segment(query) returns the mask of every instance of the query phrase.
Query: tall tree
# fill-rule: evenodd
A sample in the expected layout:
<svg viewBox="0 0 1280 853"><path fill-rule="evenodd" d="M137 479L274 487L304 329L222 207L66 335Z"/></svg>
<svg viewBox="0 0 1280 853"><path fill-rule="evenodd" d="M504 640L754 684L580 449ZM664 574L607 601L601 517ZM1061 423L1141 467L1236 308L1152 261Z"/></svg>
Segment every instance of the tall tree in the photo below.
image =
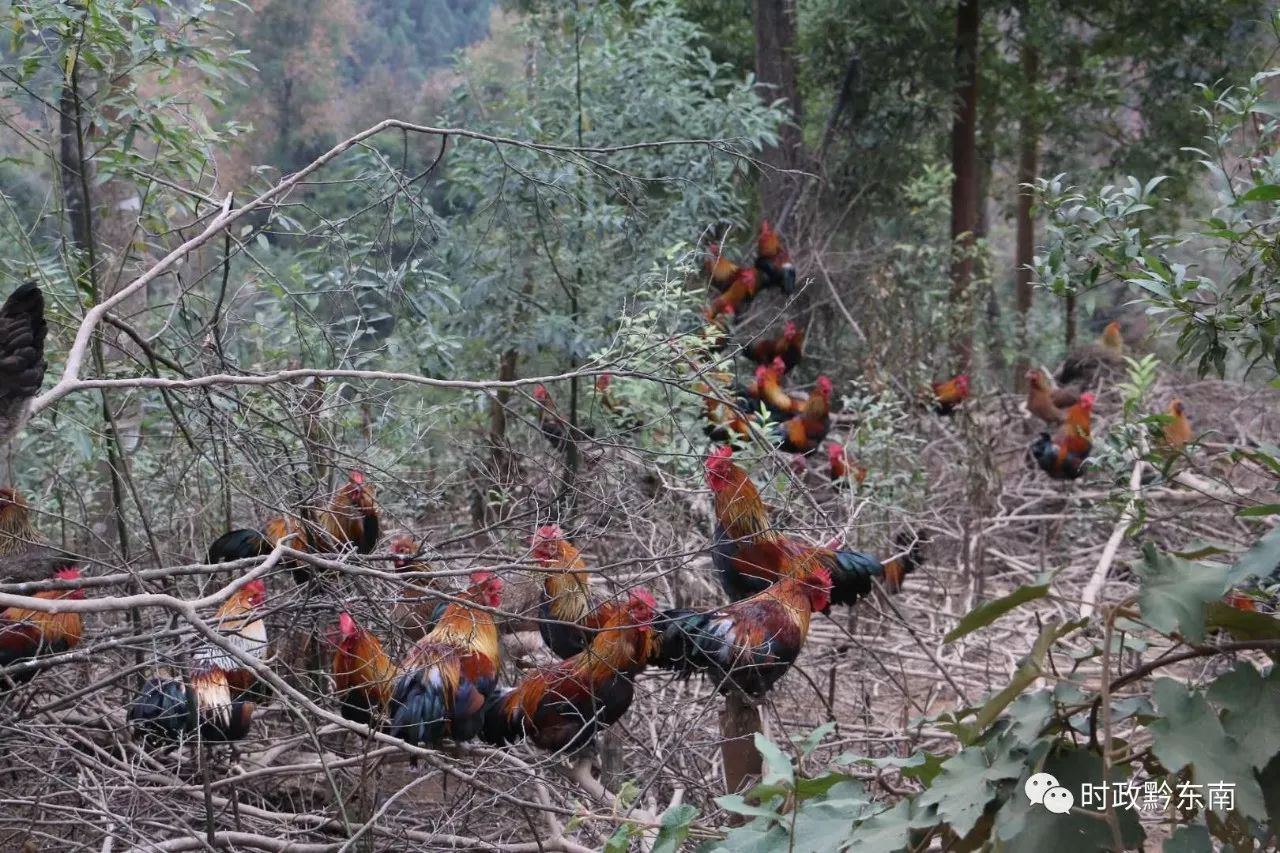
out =
<svg viewBox="0 0 1280 853"><path fill-rule="evenodd" d="M762 177L761 188L762 207L766 217L775 220L783 218L788 201L797 190L799 182L796 176L773 171L798 169L803 161L803 142L802 135L803 107L798 83L794 58L796 35L796 0L754 0L754 14L756 79L766 101L785 99L787 120L780 126L778 145L764 147L760 158L770 170Z"/></svg>
<svg viewBox="0 0 1280 853"><path fill-rule="evenodd" d="M957 11L955 53L956 105L952 131L952 157L951 228L952 252L950 301L954 326L951 332L951 345L956 370L969 370L973 352L973 312L971 288L974 266L974 236L977 223L978 182L976 140L978 93L977 65L980 23L979 0L961 0Z"/></svg>
<svg viewBox="0 0 1280 853"><path fill-rule="evenodd" d="M1034 260L1035 240L1035 224L1033 214L1033 190L1031 186L1037 176L1040 127L1036 94L1039 72L1039 52L1031 37L1027 23L1025 3L1022 9L1023 21L1023 41L1020 52L1024 92L1024 101L1019 133L1019 147L1017 177L1018 191L1015 213L1016 228L1015 277L1015 305L1017 314L1016 351L1014 378L1020 388L1024 382L1024 376L1030 364L1028 346L1028 323L1033 294L1033 272L1031 266Z"/></svg>

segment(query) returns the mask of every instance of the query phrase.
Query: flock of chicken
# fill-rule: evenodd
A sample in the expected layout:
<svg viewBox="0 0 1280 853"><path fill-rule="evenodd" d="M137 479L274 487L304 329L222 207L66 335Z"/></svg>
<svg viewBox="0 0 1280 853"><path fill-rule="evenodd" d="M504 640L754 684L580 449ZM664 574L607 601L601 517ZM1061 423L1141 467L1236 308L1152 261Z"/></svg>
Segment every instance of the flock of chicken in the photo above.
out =
<svg viewBox="0 0 1280 853"><path fill-rule="evenodd" d="M812 616L836 605L852 605L880 583L891 593L920 565L925 536L904 532L894 539L895 558L808 544L773 527L755 484L733 460L732 440L762 431L783 452L808 455L822 446L831 428L832 382L820 375L808 397L784 388L783 379L803 358L805 332L789 320L778 335L739 348L756 366L754 380L731 403L710 383L700 386L712 446L703 462L717 520L709 552L729 604L709 610L660 609L650 592L639 587L602 601L593 596L586 562L558 525L543 525L533 532L530 554L544 574L537 620L546 647L559 661L501 686L500 604L503 581L491 571L474 572L466 589L446 594L411 536L396 536L386 543L394 573L407 589L392 615L414 644L398 663L389 657L378 637L346 612L338 613L330 633L332 698L345 718L422 746L478 738L496 746L527 739L542 750L573 753L629 710L638 673L651 666L684 677L703 673L720 692L762 697L794 663L806 639ZM240 580L217 611L188 668L157 669L128 708L127 719L143 735L172 740L195 735L212 742L237 741L250 731L255 707L271 693L259 675L270 660L264 615L272 597L256 569ZM323 509L304 519L281 514L258 529L231 530L210 545L208 562L253 561L284 545L302 553L372 555L382 543L375 490L362 472L353 471ZM1092 394L1072 390L1091 364L1118 359L1121 343L1114 323L1094 352L1067 359L1058 387L1039 369L1028 375L1027 410L1056 431L1041 434L1029 450L1035 462L1053 478L1078 478L1089 455ZM0 448L19 427L45 373L43 300L36 285L24 285L0 308ZM52 601L84 598L77 561L49 547L31 521L29 507L16 489L0 487L0 578L49 580L34 598ZM796 271L778 234L766 222L760 230L754 267L739 267L713 246L705 271L716 293L702 316L719 334L718 350L727 347L732 325L763 287L794 293ZM54 655L74 648L84 635L80 614L11 607L0 613L0 677L14 684L30 679ZM543 435L557 448L588 436L561 418L544 387L535 389ZM948 416L969 397L967 375L932 385L929 405ZM831 478L838 487L861 482L866 473L838 442L827 446ZM1179 448L1192 437L1180 403L1174 402L1164 440ZM304 559L283 560L297 585L322 584L325 576ZM609 397L609 377L603 375L596 388L606 407L623 408Z"/></svg>

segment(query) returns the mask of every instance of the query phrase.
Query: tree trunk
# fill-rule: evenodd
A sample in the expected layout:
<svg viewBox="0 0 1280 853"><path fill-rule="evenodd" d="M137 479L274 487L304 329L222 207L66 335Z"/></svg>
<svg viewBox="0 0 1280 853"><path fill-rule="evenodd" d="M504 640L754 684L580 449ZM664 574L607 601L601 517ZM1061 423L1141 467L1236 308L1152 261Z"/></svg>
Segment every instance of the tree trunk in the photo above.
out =
<svg viewBox="0 0 1280 853"><path fill-rule="evenodd" d="M951 227L952 251L950 303L954 326L951 332L951 347L954 362L947 372L967 372L971 366L973 351L973 310L971 288L974 267L973 248L977 216L976 132L978 83L977 74L978 40L980 24L979 0L961 0L957 14L955 67L957 83L957 110L953 121L952 142L952 164L953 174Z"/></svg>
<svg viewBox="0 0 1280 853"><path fill-rule="evenodd" d="M980 125L977 165L976 220L974 232L977 251L975 261L974 276L981 285L985 294L985 318L986 336L988 341L987 354L993 369L1001 373L1007 368L1002 330L1002 313L997 291L997 284L992 274L990 252L981 245L987 240L990 230L990 190L996 152L996 139L999 117L995 109L989 108L984 111Z"/></svg>
<svg viewBox="0 0 1280 853"><path fill-rule="evenodd" d="M1021 120L1017 177L1018 189L1016 213L1015 302L1017 314L1016 348L1017 354L1014 374L1015 386L1020 390L1025 389L1025 374L1030 369L1028 330L1029 315L1033 300L1032 275L1031 265L1034 259L1035 239L1035 225L1033 215L1033 195L1029 185L1035 180L1038 168L1039 127L1035 94L1038 75L1038 52L1029 40L1029 35L1024 31L1021 58L1025 90L1024 112Z"/></svg>
<svg viewBox="0 0 1280 853"><path fill-rule="evenodd" d="M763 731L762 723L758 707L752 704L742 695L735 691L727 694L725 707L720 716L722 740L721 747L726 793L739 793L753 786L762 777L762 758L754 743L754 735Z"/></svg>
<svg viewBox="0 0 1280 853"><path fill-rule="evenodd" d="M782 229L790 199L798 192L801 181L794 175L779 174L776 170L799 168L803 160L802 120L803 110L797 80L793 54L796 31L796 0L754 0L755 57L756 75L761 95L766 102L785 99L787 118L779 129L779 144L763 149L760 158L767 168L761 180L761 202L764 215Z"/></svg>

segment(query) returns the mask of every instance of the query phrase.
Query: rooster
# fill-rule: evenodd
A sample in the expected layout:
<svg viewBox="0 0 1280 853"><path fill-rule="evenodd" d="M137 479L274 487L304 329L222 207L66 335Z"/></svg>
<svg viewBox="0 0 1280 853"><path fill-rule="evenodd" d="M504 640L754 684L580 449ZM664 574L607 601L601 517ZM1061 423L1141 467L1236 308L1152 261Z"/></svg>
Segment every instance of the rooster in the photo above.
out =
<svg viewBox="0 0 1280 853"><path fill-rule="evenodd" d="M320 527L335 548L341 549L353 544L359 554L371 553L376 547L379 536L379 511L370 485L366 484L363 472L351 471L346 483L319 514ZM208 563L215 563L267 556L279 543L298 551L313 551L320 544L316 536L311 535L301 520L291 516L278 516L268 520L261 531L250 529L236 529L223 534L208 547ZM295 582L302 585L312 578L311 567L299 561L288 561Z"/></svg>
<svg viewBox="0 0 1280 853"><path fill-rule="evenodd" d="M834 390L831 381L826 375L817 377L815 390L809 397L800 413L781 423L773 425L773 436L783 451L791 453L804 454L810 453L819 448L829 432L831 424L830 413L830 401Z"/></svg>
<svg viewBox="0 0 1280 853"><path fill-rule="evenodd" d="M1112 320L1104 329L1100 339L1097 343L1075 350L1068 354L1056 378L1060 385L1069 385L1073 384L1088 388L1095 386L1100 378L1122 368L1125 349L1120 324Z"/></svg>
<svg viewBox="0 0 1280 853"><path fill-rule="evenodd" d="M12 606L0 611L0 673L8 666L46 654L68 651L78 645L83 635L83 624L78 612L53 613ZM33 597L42 600L77 600L85 598L83 589L58 589L37 592ZM78 581L82 575L74 565L67 565L55 571L52 578L62 581ZM4 673L3 677L14 684L24 683L32 678L38 668L29 668L17 673Z"/></svg>
<svg viewBox="0 0 1280 853"><path fill-rule="evenodd" d="M1050 388L1050 381L1041 369L1036 368L1028 371L1025 376L1028 387L1026 406L1028 412L1044 421L1048 426L1059 426L1065 419L1066 409L1078 402L1080 394L1071 388Z"/></svg>
<svg viewBox="0 0 1280 853"><path fill-rule="evenodd" d="M570 754L588 744L600 727L614 724L628 709L634 696L634 677L645 668L653 653L654 598L645 590L632 590L626 605L609 608L609 616L585 650L549 668L541 669L525 677L516 687L495 694L487 704L482 737L486 742L500 746L527 737L538 747L551 752Z"/></svg>
<svg viewBox="0 0 1280 853"><path fill-rule="evenodd" d="M375 725L386 718L396 668L384 651L381 643L375 635L356 623L349 613L343 611L339 616L337 645L332 664L332 672L341 714L344 718L360 724Z"/></svg>
<svg viewBox="0 0 1280 853"><path fill-rule="evenodd" d="M1063 423L1052 437L1047 433L1043 433L1031 444L1030 453L1037 464L1053 479L1073 480L1081 476L1091 448L1090 420L1095 397L1090 393L1084 393L1078 402L1067 410Z"/></svg>
<svg viewBox="0 0 1280 853"><path fill-rule="evenodd" d="M0 309L0 452L4 449L12 438L22 429L29 415L30 403L42 384L46 369L44 354L47 326L44 316L44 296L34 280L21 285L10 294Z"/></svg>
<svg viewBox="0 0 1280 853"><path fill-rule="evenodd" d="M593 436L592 430L579 427L573 427L561 414L545 386L540 384L534 388L533 396L539 407L539 417L538 426L540 431L552 447L561 451L565 450L571 441L581 442Z"/></svg>
<svg viewBox="0 0 1280 853"><path fill-rule="evenodd" d="M18 491L11 488L0 488L0 580L14 583L36 581L50 577L56 570L70 566L76 562L74 557L47 544L47 540L32 522L30 507Z"/></svg>
<svg viewBox="0 0 1280 853"><path fill-rule="evenodd" d="M380 512L372 485L367 483L364 472L353 470L348 474L348 480L319 515L320 525L339 551L353 546L358 554L371 554L376 548L379 540Z"/></svg>
<svg viewBox="0 0 1280 853"><path fill-rule="evenodd" d="M901 585L901 577L890 577L888 567L874 556L861 552L812 546L779 533L772 528L758 491L746 472L733 462L731 448L719 448L711 453L705 462L706 478L713 495L717 522L712 545L712 561L720 576L721 584L731 599L737 601L760 592L782 577L806 575L813 564L825 570L832 582L831 604L850 605L871 592L873 578L885 578L891 585ZM912 544L908 558L899 566L904 574L915 569L921 562L922 540Z"/></svg>
<svg viewBox="0 0 1280 853"><path fill-rule="evenodd" d="M810 561L803 576L783 577L751 597L706 613L675 609L663 612L656 624L659 634L651 662L660 668L673 670L685 678L699 671L709 676L722 694L737 691L752 697L764 696L795 662L807 637L812 614L829 608L832 587L829 570Z"/></svg>
<svg viewBox="0 0 1280 853"><path fill-rule="evenodd" d="M708 256L704 261L704 269L711 285L717 292L724 292L737 276L740 270L739 266L723 256L721 243L711 243L708 247Z"/></svg>
<svg viewBox="0 0 1280 853"><path fill-rule="evenodd" d="M411 744L434 745L446 736L458 743L476 737L481 728L485 701L495 685L500 652L495 614L477 607L499 607L502 582L494 573L481 571L471 574L472 585L447 606L432 631L414 645L397 670L390 705L392 733Z"/></svg>
<svg viewBox="0 0 1280 853"><path fill-rule="evenodd" d="M762 222L757 244L757 255L755 266L763 278L763 286L780 288L787 295L794 294L796 287L796 275L794 265L779 235L767 220Z"/></svg>
<svg viewBox="0 0 1280 853"><path fill-rule="evenodd" d="M704 316L709 323L715 324L718 318L732 311L736 315L742 315L757 293L760 287L759 277L755 269L747 268L740 270L728 288L713 300L705 311Z"/></svg>
<svg viewBox="0 0 1280 853"><path fill-rule="evenodd" d="M427 590L440 588L436 577L407 579L405 588L392 611L392 619L401 629L409 640L416 642L432 630L445 608L446 602L430 594ZM420 549L414 537L408 534L400 534L393 537L387 545L393 555L392 566L397 573L433 575L434 570L430 564L418 558Z"/></svg>
<svg viewBox="0 0 1280 853"><path fill-rule="evenodd" d="M545 644L559 658L566 659L583 651L610 616L612 601L597 605L591 594L585 563L576 547L566 539L560 526L553 524L538 528L532 539L532 554L545 568L557 570L545 575L539 608L539 628Z"/></svg>
<svg viewBox="0 0 1280 853"><path fill-rule="evenodd" d="M758 341L744 349L745 354L753 361L759 364L772 364L776 358L781 358L785 372L793 369L802 361L805 332L793 321L789 320L785 323L782 335L775 339L766 339Z"/></svg>
<svg viewBox="0 0 1280 853"><path fill-rule="evenodd" d="M844 445L833 441L828 446L828 453L829 473L832 484L837 488L847 488L851 485L861 486L865 481L868 471L866 467L855 462Z"/></svg>
<svg viewBox="0 0 1280 853"><path fill-rule="evenodd" d="M962 373L948 380L933 383L931 387L933 406L935 413L942 416L950 416L969 396L969 377Z"/></svg>
<svg viewBox="0 0 1280 853"><path fill-rule="evenodd" d="M805 410L806 400L802 397L792 397L782 387L782 379L786 372L785 364L780 357L775 357L769 366L761 365L756 368L754 381L747 386L746 393L748 399L761 401L773 417L783 419L800 414ZM749 405L749 400L742 400L743 405Z"/></svg>
<svg viewBox="0 0 1280 853"><path fill-rule="evenodd" d="M144 733L170 739L198 730L203 739L214 741L238 741L248 733L255 705L249 696L257 681L257 674L220 646L206 644L199 648L193 658L189 691L179 679L156 676L147 679L142 692L129 709L126 719ZM215 627L227 644L255 660L260 659L267 646L265 622L257 612L265 603L265 586L262 580L256 579L243 585L225 601L215 614Z"/></svg>
<svg viewBox="0 0 1280 853"><path fill-rule="evenodd" d="M1171 451L1181 451L1195 437L1182 400L1176 399L1169 404L1167 414L1172 420L1160 427L1159 440L1161 446Z"/></svg>

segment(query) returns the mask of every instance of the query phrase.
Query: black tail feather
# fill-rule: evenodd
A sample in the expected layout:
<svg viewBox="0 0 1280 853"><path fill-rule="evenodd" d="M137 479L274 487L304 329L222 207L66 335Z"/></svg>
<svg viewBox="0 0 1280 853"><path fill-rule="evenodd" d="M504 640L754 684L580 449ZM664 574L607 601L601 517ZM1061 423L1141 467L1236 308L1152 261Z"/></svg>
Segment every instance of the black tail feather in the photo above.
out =
<svg viewBox="0 0 1280 853"><path fill-rule="evenodd" d="M223 534L209 546L207 561L211 564L249 558L266 556L272 552L272 546L260 532L252 529L236 529Z"/></svg>
<svg viewBox="0 0 1280 853"><path fill-rule="evenodd" d="M487 698L482 712L483 722L478 734L482 741L494 746L504 746L520 740L524 737L524 723L523 712L517 708L513 714L507 715L502 708L502 700L512 691L509 689L493 690Z"/></svg>

